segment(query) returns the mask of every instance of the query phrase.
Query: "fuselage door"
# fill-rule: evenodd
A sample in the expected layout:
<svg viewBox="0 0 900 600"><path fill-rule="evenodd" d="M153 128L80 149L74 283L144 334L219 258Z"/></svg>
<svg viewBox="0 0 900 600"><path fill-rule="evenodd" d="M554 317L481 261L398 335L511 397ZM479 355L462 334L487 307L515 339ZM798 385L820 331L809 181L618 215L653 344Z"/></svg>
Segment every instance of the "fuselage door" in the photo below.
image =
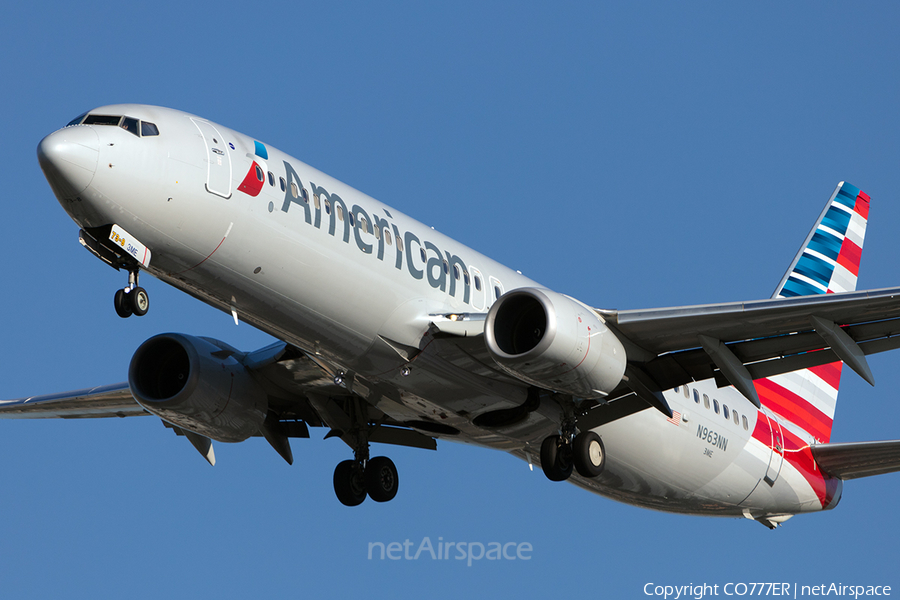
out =
<svg viewBox="0 0 900 600"><path fill-rule="evenodd" d="M232 183L232 169L228 145L224 138L212 124L192 117L192 120L200 132L207 152L207 164L208 168L206 188L208 192L226 198L230 198L232 193L231 189Z"/></svg>
<svg viewBox="0 0 900 600"><path fill-rule="evenodd" d="M783 463L784 455L784 449L783 434L781 426L774 414L764 407L763 414L767 420L771 434L771 452L766 474L765 479L766 483L773 486L778 477Z"/></svg>

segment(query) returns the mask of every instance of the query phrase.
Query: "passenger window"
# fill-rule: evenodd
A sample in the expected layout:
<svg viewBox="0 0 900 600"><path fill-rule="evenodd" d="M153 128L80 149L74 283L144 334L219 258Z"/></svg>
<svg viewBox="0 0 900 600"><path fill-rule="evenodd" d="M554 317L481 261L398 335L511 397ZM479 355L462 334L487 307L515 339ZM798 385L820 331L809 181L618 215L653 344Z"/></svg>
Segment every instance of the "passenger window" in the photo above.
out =
<svg viewBox="0 0 900 600"><path fill-rule="evenodd" d="M717 414L719 414L719 404L717 400L715 399L713 399L714 412Z"/></svg>
<svg viewBox="0 0 900 600"><path fill-rule="evenodd" d="M470 279L469 275L467 271L463 271L463 276L464 282L466 286L470 285Z"/></svg>
<svg viewBox="0 0 900 600"><path fill-rule="evenodd" d="M313 198L314 200L314 205L317 210L320 210L321 207L320 202L320 198L318 194L314 194Z"/></svg>
<svg viewBox="0 0 900 600"><path fill-rule="evenodd" d="M159 136L159 131L156 125L153 123L142 121L140 125L141 129L141 136L144 137Z"/></svg>
<svg viewBox="0 0 900 600"><path fill-rule="evenodd" d="M677 393L679 392L679 386L675 386L673 389L674 392Z"/></svg>
<svg viewBox="0 0 900 600"><path fill-rule="evenodd" d="M258 164L256 167L256 175L259 182L264 182L265 177L262 169ZM295 196L293 197L296 197L296 193Z"/></svg>
<svg viewBox="0 0 900 600"><path fill-rule="evenodd" d="M368 233L369 232L367 220L363 217L359 217L360 226L361 228L364 233Z"/></svg>
<svg viewBox="0 0 900 600"><path fill-rule="evenodd" d="M373 232L375 236L376 239L380 240L381 238L381 229L377 227L373 227Z"/></svg>
<svg viewBox="0 0 900 600"><path fill-rule="evenodd" d="M281 191L285 191L286 189L286 183L284 178L282 177L279 178L279 179Z"/></svg>
<svg viewBox="0 0 900 600"><path fill-rule="evenodd" d="M309 203L309 196L307 191L304 187L300 190L301 192L301 196L304 203L307 204Z"/></svg>
<svg viewBox="0 0 900 600"><path fill-rule="evenodd" d="M391 234L389 230L385 229L384 234L384 236L385 240L388 245L392 245L392 238Z"/></svg>
<svg viewBox="0 0 900 600"><path fill-rule="evenodd" d="M299 194L298 186L295 182L291 182L291 194L295 199L298 198ZM262 170L258 167L257 166L258 172Z"/></svg>
<svg viewBox="0 0 900 600"><path fill-rule="evenodd" d="M445 274L449 274L449 266L446 260L444 260L443 263L443 269Z"/></svg>
<svg viewBox="0 0 900 600"><path fill-rule="evenodd" d="M495 299L499 299L500 295L501 297L501 292L499 286L495 286L494 289Z"/></svg>
<svg viewBox="0 0 900 600"><path fill-rule="evenodd" d="M121 126L122 128L136 136L139 136L138 125L138 121L133 118L125 117L122 122Z"/></svg>
<svg viewBox="0 0 900 600"><path fill-rule="evenodd" d="M730 417L728 406L723 404L723 414L726 420L728 420Z"/></svg>
<svg viewBox="0 0 900 600"><path fill-rule="evenodd" d="M739 413L738 415L737 411L732 411L733 416L733 420L736 425L739 425Z"/></svg>
<svg viewBox="0 0 900 600"><path fill-rule="evenodd" d="M350 212L349 214L348 212L349 222L352 228L353 227L355 226L355 220L354 216L352 212Z"/></svg>
<svg viewBox="0 0 900 600"><path fill-rule="evenodd" d="M700 402L700 397L698 392L695 388L693 391L693 396L695 403L699 404ZM687 388L684 389L687 390Z"/></svg>
<svg viewBox="0 0 900 600"><path fill-rule="evenodd" d="M323 204L324 204L324 209L326 213L330 215L331 213L331 206L330 201L326 199ZM352 215L351 217L351 223L352 221Z"/></svg>
<svg viewBox="0 0 900 600"><path fill-rule="evenodd" d="M748 421L746 415L742 415L742 419L743 427L745 430L748 430Z"/></svg>
<svg viewBox="0 0 900 600"><path fill-rule="evenodd" d="M338 205L335 210L339 221L343 222L344 220L344 215L342 207Z"/></svg>
<svg viewBox="0 0 900 600"><path fill-rule="evenodd" d="M709 397L705 394L703 394L703 399L705 408L710 408L710 404Z"/></svg>
<svg viewBox="0 0 900 600"><path fill-rule="evenodd" d="M420 254L422 261L427 263L427 256L426 252L424 248L420 248Z"/></svg>
<svg viewBox="0 0 900 600"><path fill-rule="evenodd" d="M274 175L270 170L268 173L268 179L269 185L274 187L275 183Z"/></svg>
<svg viewBox="0 0 900 600"><path fill-rule="evenodd" d="M685 398L690 398L690 395L689 390L687 386L683 386L683 391ZM699 403L699 399L695 400Z"/></svg>
<svg viewBox="0 0 900 600"><path fill-rule="evenodd" d="M474 277L475 287L477 291L481 291L482 289L481 281L480 277L476 276Z"/></svg>

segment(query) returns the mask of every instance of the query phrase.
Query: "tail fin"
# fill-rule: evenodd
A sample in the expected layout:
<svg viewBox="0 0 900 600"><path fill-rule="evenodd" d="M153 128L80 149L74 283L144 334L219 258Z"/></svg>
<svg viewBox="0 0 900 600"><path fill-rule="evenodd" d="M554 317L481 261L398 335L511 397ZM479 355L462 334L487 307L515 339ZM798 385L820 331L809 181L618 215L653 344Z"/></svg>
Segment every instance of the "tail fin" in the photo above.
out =
<svg viewBox="0 0 900 600"><path fill-rule="evenodd" d="M774 298L855 291L870 202L869 196L850 184L840 182L772 296ZM828 442L830 438L841 374L842 361L758 380L756 386L762 403L781 417L806 432L819 442Z"/></svg>
<svg viewBox="0 0 900 600"><path fill-rule="evenodd" d="M773 294L773 298L855 291L870 202L869 196L850 184L841 181L835 190L816 223Z"/></svg>

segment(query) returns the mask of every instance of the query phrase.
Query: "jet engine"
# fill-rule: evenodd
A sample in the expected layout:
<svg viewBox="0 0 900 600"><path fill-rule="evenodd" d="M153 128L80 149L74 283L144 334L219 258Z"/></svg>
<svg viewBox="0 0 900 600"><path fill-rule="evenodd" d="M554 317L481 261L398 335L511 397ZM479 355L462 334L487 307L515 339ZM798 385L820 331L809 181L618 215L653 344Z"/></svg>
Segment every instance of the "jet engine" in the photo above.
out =
<svg viewBox="0 0 900 600"><path fill-rule="evenodd" d="M241 442L256 433L266 417L268 401L267 394L235 356L236 351L219 341L174 333L156 335L144 342L135 353L130 363L128 379L132 394L141 406L151 413L177 426L221 442Z"/></svg>
<svg viewBox="0 0 900 600"><path fill-rule="evenodd" d="M583 398L603 397L614 389L622 379L626 364L626 354L622 343L593 310L568 297L546 289L522 288L504 294L490 309L485 324L485 340L488 351L500 367L517 378L536 386Z"/></svg>

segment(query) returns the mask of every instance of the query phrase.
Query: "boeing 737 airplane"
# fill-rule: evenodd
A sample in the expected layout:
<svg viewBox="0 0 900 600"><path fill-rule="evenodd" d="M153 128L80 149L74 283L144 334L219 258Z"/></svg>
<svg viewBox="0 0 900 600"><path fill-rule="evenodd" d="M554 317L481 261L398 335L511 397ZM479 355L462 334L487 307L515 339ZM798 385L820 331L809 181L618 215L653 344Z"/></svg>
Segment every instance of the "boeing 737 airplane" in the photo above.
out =
<svg viewBox="0 0 900 600"><path fill-rule="evenodd" d="M389 457L369 455L371 442L435 449L437 440L460 441L508 452L542 468L548 479L572 483L618 501L669 512L751 518L773 529L792 515L835 508L844 480L900 470L900 441L829 443L843 365L874 383L865 355L900 348L900 288L855 292L870 198L851 184L840 182L769 300L643 310L604 310L551 290L262 142L192 114L153 106L122 104L93 109L41 140L38 162L59 202L80 228L80 243L103 262L127 274L127 284L115 293L113 307L121 317L146 315L151 303L138 278L145 272L279 339L278 343L247 353L215 339L168 332L145 341L132 356L127 382L90 389L0 402L0 418L155 416L215 464L212 441L235 442L262 435L289 464L293 459L289 438L309 437L309 427L324 427L353 450L334 470L333 487L343 505L390 501L398 491L398 472Z"/></svg>

